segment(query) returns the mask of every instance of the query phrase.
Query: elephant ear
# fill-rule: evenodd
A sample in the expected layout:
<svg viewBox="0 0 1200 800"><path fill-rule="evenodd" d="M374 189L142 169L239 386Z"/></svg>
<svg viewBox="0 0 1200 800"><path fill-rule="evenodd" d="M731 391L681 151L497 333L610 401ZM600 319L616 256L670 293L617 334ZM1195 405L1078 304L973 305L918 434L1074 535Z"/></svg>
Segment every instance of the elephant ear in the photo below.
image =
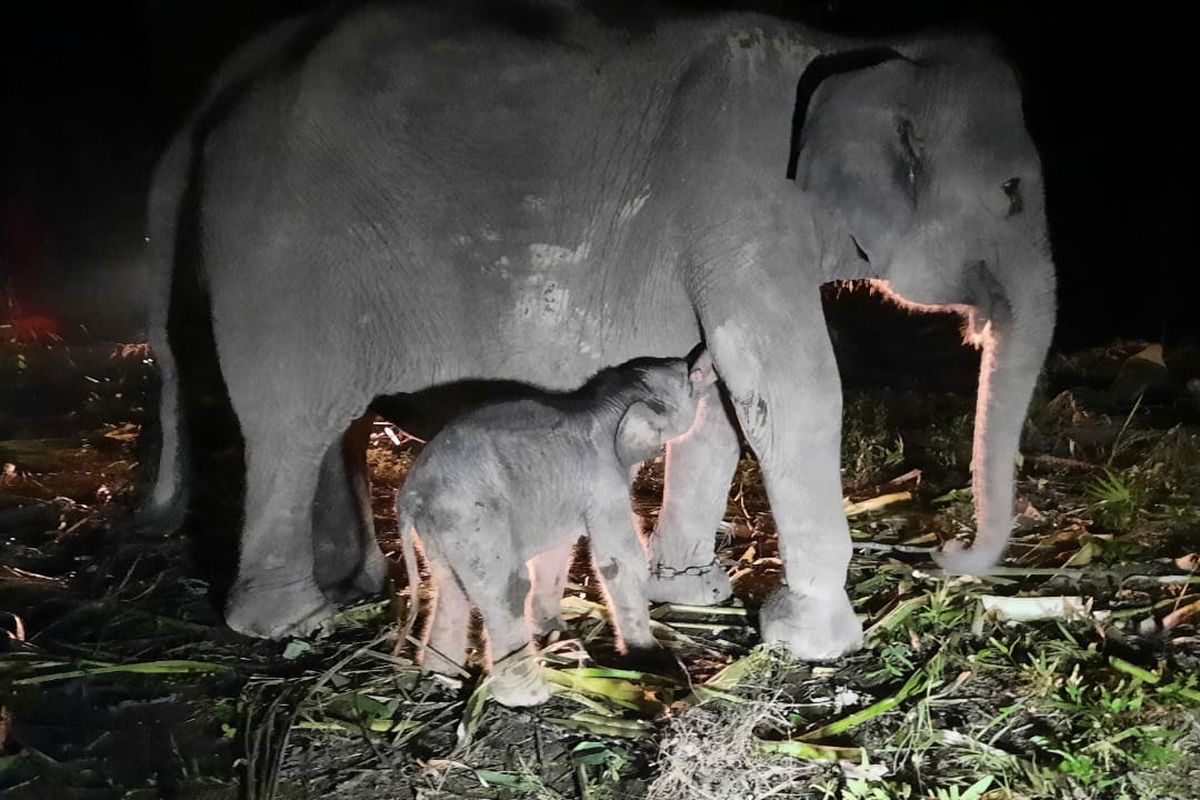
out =
<svg viewBox="0 0 1200 800"><path fill-rule="evenodd" d="M712 359L707 350L703 349L694 359L689 367L689 387L690 393L693 397L702 395L709 387L718 380Z"/></svg>
<svg viewBox="0 0 1200 800"><path fill-rule="evenodd" d="M889 262L896 240L910 227L923 174L920 139L904 100L912 95L918 67L891 49L872 49L819 57L810 64L798 86L788 173L804 191L815 198L817 206L841 217L861 256L880 266Z"/></svg>
<svg viewBox="0 0 1200 800"><path fill-rule="evenodd" d="M650 403L638 400L630 405L620 420L615 437L615 448L618 459L623 465L632 466L652 458L665 443L666 439L664 431L664 414L654 409Z"/></svg>

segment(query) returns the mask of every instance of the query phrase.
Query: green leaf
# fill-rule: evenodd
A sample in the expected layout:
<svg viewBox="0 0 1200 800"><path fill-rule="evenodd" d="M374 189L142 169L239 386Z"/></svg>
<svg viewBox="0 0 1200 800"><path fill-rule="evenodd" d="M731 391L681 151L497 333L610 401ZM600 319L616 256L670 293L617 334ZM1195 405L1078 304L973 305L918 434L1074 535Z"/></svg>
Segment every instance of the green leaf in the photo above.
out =
<svg viewBox="0 0 1200 800"><path fill-rule="evenodd" d="M728 664L704 683L706 689L722 691L729 691L750 677L762 671L769 663L771 658L768 650L760 647L753 650L748 654Z"/></svg>
<svg viewBox="0 0 1200 800"><path fill-rule="evenodd" d="M511 774L482 769L476 769L475 774L484 784L506 788L520 792L536 792L543 788L541 782L531 777Z"/></svg>
<svg viewBox="0 0 1200 800"><path fill-rule="evenodd" d="M1150 684L1157 684L1160 678L1157 674L1139 667L1125 660L1115 656L1110 656L1108 660L1111 666L1120 671L1130 675L1140 681Z"/></svg>
<svg viewBox="0 0 1200 800"><path fill-rule="evenodd" d="M828 761L837 760L860 761L865 752L860 748L852 747L838 747L814 744L795 740L772 741L758 740L757 747L764 753L784 755L799 759Z"/></svg>
<svg viewBox="0 0 1200 800"><path fill-rule="evenodd" d="M980 800L984 795L993 782L993 777L989 775L982 778L972 785L959 795L960 800Z"/></svg>
<svg viewBox="0 0 1200 800"><path fill-rule="evenodd" d="M37 773L37 768L35 763L24 755L19 753L14 755L0 756L0 777L9 785L14 785L24 779Z"/></svg>
<svg viewBox="0 0 1200 800"><path fill-rule="evenodd" d="M842 734L858 726L895 708L919 688L922 679L926 678L924 670L917 670L895 695L879 701L851 715L823 726L803 736L806 741L818 740Z"/></svg>
<svg viewBox="0 0 1200 800"><path fill-rule="evenodd" d="M99 675L120 673L169 675L195 673L209 673L229 671L229 667L217 663L183 660L164 660L120 665L118 664L99 666L87 669L71 670L22 678L12 681L13 685L34 685L78 678L86 678Z"/></svg>
<svg viewBox="0 0 1200 800"><path fill-rule="evenodd" d="M627 754L602 742L586 741L578 744L571 751L572 759L575 763L589 766L606 765L612 763L621 764L627 760Z"/></svg>
<svg viewBox="0 0 1200 800"><path fill-rule="evenodd" d="M364 728L372 732L385 733L400 733L413 731L423 727L426 723L410 720L403 720L377 719L360 724L348 721L332 720L319 721L313 720L301 720L291 727L301 730L335 731L359 732Z"/></svg>
<svg viewBox="0 0 1200 800"><path fill-rule="evenodd" d="M568 718L545 718L545 721L560 725L567 728L584 732L594 735L624 738L639 738L653 731L655 725L647 720L617 718L582 712L573 714Z"/></svg>
<svg viewBox="0 0 1200 800"><path fill-rule="evenodd" d="M472 740L480 722L487 700L491 698L492 694L488 681L483 681L472 693L466 703L463 714L458 727L458 747L463 747Z"/></svg>
<svg viewBox="0 0 1200 800"><path fill-rule="evenodd" d="M660 712L664 707L662 702L648 692L648 688L635 679L608 677L600 677L595 670L546 670L542 673L551 684L596 697L602 697L622 707L651 714ZM642 674L626 671L622 671L626 674L639 676Z"/></svg>

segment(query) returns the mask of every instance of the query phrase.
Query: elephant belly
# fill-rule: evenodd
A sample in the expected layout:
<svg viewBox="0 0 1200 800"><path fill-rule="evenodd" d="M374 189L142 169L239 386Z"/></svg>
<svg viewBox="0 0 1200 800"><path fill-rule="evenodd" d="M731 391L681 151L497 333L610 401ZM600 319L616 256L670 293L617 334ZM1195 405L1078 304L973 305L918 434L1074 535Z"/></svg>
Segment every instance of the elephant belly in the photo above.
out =
<svg viewBox="0 0 1200 800"><path fill-rule="evenodd" d="M475 287L484 313L476 319L475 343L480 349L480 372L497 378L526 381L545 388L563 390L575 388L600 369L639 356L682 356L700 340L688 300L679 286L657 293L628 279L618 264L568 265L560 272L534 270L510 277L493 296L485 280Z"/></svg>

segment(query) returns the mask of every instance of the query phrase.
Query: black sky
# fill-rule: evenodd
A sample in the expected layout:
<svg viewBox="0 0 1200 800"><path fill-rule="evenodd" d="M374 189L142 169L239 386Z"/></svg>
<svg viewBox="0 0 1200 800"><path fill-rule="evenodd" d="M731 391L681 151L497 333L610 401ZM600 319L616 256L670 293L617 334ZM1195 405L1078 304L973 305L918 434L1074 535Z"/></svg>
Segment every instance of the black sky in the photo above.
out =
<svg viewBox="0 0 1200 800"><path fill-rule="evenodd" d="M4 3L0 15L0 293L10 288L25 311L63 315L101 334L131 339L142 325L142 232L146 186L155 157L203 91L206 80L225 54L274 20L318 3L280 0L127 0L113 3ZM1185 22L1168 6L1001 2L977 3L828 0L818 3L765 0L753 4L848 32L881 32L966 23L991 31L1004 42L1025 78L1028 121L1043 155L1052 237L1060 279L1059 345L1072 348L1119 336L1171 340L1196 331L1196 266L1184 262L1183 236L1194 224L1190 203L1195 169L1183 144L1192 134L1193 69L1184 69Z"/></svg>

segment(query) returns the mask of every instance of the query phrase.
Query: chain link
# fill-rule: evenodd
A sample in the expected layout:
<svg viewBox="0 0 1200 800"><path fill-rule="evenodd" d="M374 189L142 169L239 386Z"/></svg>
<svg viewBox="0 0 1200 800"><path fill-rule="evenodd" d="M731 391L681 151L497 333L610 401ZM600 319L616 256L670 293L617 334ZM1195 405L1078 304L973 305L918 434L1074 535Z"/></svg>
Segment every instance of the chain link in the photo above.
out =
<svg viewBox="0 0 1200 800"><path fill-rule="evenodd" d="M665 578L669 579L681 576L702 576L717 568L726 568L737 563L733 560L714 557L708 564L693 565L680 569L665 565L660 562L653 567L651 573L656 578L661 579Z"/></svg>

